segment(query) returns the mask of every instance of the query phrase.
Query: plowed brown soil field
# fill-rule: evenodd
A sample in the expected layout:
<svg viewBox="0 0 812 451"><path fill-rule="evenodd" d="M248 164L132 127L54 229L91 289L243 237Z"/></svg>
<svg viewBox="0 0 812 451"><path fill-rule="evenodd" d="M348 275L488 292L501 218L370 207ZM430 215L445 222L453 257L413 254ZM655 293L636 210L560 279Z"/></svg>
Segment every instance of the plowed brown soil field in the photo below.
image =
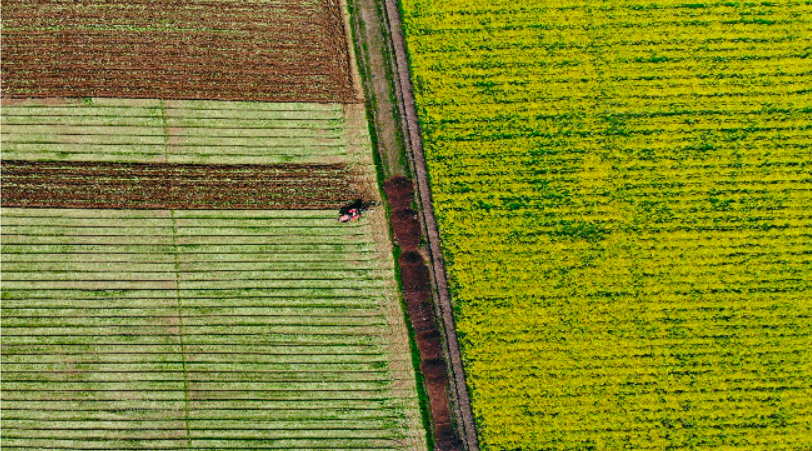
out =
<svg viewBox="0 0 812 451"><path fill-rule="evenodd" d="M53 162L3 161L2 166L2 207L161 209L337 209L349 199L364 197L364 193L350 181L357 175L343 164L215 165L108 163L96 162Z"/></svg>
<svg viewBox="0 0 812 451"><path fill-rule="evenodd" d="M2 3L3 29L2 97L106 97L282 101L355 102L347 42L339 0L281 0L277 2L209 0L88 0L68 3L56 0L7 0Z"/></svg>

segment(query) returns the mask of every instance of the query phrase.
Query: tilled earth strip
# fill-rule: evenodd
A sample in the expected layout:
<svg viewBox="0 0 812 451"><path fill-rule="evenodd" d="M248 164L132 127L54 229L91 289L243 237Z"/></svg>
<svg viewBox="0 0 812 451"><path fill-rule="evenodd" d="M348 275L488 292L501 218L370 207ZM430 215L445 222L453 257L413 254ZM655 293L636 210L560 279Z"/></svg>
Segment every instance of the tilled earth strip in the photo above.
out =
<svg viewBox="0 0 812 451"><path fill-rule="evenodd" d="M168 0L118 0L99 2L65 2L57 0L9 0L3 3L3 39L2 93L4 97L107 97L283 101L356 102L340 2L336 0L283 0L271 2L256 0L228 1L195 0L180 2Z"/></svg>
<svg viewBox="0 0 812 451"><path fill-rule="evenodd" d="M212 165L79 162L52 162L9 160L2 162L2 207L141 209L299 209L309 210L338 208L350 199L364 198L363 190L353 182L357 175L350 166L343 164Z"/></svg>

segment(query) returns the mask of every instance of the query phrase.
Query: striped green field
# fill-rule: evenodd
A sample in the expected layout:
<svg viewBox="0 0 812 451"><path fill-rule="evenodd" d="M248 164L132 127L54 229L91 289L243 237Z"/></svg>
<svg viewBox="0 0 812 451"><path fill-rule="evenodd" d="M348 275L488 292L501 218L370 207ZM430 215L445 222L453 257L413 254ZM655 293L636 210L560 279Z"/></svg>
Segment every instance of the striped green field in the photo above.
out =
<svg viewBox="0 0 812 451"><path fill-rule="evenodd" d="M2 447L8 450L152 449L411 450L425 447L403 319L395 291L391 258L381 246L380 210L355 224L338 224L333 211L218 211L31 209L3 208L2 213L3 330Z"/></svg>
<svg viewBox="0 0 812 451"><path fill-rule="evenodd" d="M177 163L254 164L338 162L346 160L352 153L353 137L359 134L368 139L365 120L356 121L351 117L360 111L363 119L363 106L336 104L236 102L89 98L85 99L35 100L4 100L2 111L2 137L4 158L16 160L146 162L151 163Z"/></svg>

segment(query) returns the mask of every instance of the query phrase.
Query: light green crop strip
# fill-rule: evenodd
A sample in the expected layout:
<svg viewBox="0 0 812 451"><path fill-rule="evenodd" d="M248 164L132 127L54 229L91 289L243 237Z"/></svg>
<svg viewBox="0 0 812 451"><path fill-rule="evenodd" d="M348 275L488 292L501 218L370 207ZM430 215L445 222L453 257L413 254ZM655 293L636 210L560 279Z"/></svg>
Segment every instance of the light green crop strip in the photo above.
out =
<svg viewBox="0 0 812 451"><path fill-rule="evenodd" d="M351 149L346 137L355 133L347 130L343 106L338 104L284 103L89 98L81 99L11 101L2 107L2 123L3 158L8 160L89 161L148 163L225 164L333 163L352 160L347 156ZM364 125L353 123L348 126Z"/></svg>

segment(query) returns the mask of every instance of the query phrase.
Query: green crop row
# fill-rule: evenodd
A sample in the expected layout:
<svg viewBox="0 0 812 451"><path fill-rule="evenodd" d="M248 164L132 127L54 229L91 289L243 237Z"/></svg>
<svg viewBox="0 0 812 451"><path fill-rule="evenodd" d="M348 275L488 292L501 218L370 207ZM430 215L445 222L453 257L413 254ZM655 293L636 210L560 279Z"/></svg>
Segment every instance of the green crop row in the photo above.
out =
<svg viewBox="0 0 812 451"><path fill-rule="evenodd" d="M12 103L2 107L4 154L5 159L128 162L150 162L230 164L251 163L317 163L326 159L344 158L353 151L346 135L357 131L347 129L343 106L339 104L279 103L112 99L86 99L82 102L69 100L56 104L34 100Z"/></svg>
<svg viewBox="0 0 812 451"><path fill-rule="evenodd" d="M393 272L377 254L373 227L368 220L339 225L333 211L147 211L3 208L2 366L3 418L2 445L4 449L123 449L206 448L254 449L273 444L273 449L405 449L419 433L411 428L418 407L410 358L394 351L399 332L391 316ZM316 245L300 244L303 239L316 239Z"/></svg>

